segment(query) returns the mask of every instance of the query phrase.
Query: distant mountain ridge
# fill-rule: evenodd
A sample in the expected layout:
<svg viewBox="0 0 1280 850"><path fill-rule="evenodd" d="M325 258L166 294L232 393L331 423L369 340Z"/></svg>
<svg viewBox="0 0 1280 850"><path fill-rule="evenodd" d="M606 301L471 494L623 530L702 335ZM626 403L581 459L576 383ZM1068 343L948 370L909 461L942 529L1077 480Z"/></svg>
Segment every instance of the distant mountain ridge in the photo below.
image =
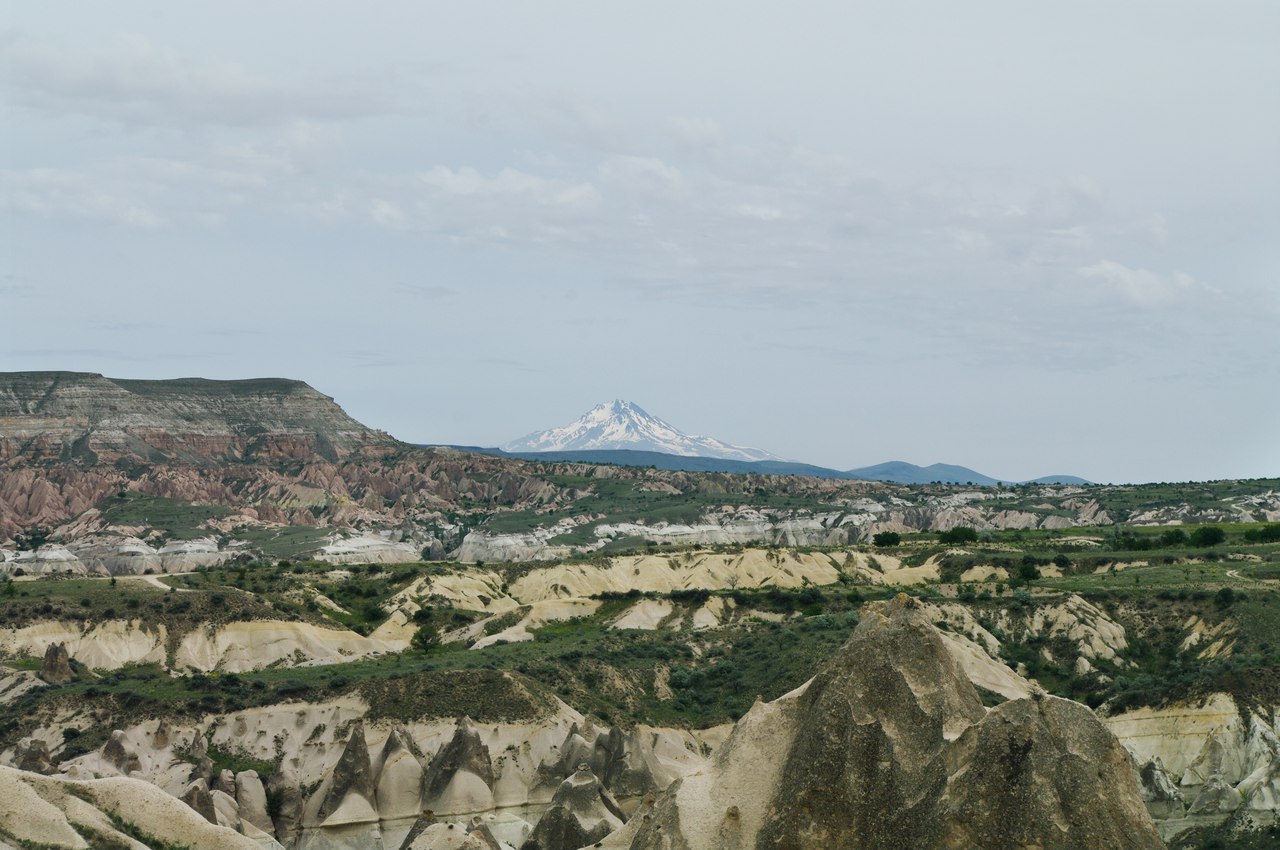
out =
<svg viewBox="0 0 1280 850"><path fill-rule="evenodd" d="M580 418L564 426L532 433L503 445L502 449L508 453L622 450L662 453L668 455L706 457L744 461L782 461L779 457L763 450L730 444L711 437L686 434L663 420L648 413L633 402L618 399L594 407Z"/></svg>
<svg viewBox="0 0 1280 850"><path fill-rule="evenodd" d="M938 483L992 486L1004 483L1072 484L1081 485L1093 483L1074 475L1051 475L1024 482L994 478L963 466L939 463L924 467L898 460L850 470L838 470L784 459L763 450L733 445L711 437L688 435L629 401L619 399L598 405L569 425L536 432L497 448L451 446L460 450L513 456L528 460L555 462L604 463L671 470L804 475L822 478L868 480L907 484Z"/></svg>
<svg viewBox="0 0 1280 850"><path fill-rule="evenodd" d="M1018 483L1041 484L1090 485L1092 481L1072 475L1052 475L1020 482L1009 479L995 479L962 466L939 464L923 467L905 462L896 461L850 470L840 470L792 461L747 461L632 450L580 450L535 452L507 451L501 448L454 445L448 447L464 451L512 457L530 461L611 464L635 467L652 467L660 470L749 474L799 475L832 479L880 481L905 484L936 483L987 486Z"/></svg>

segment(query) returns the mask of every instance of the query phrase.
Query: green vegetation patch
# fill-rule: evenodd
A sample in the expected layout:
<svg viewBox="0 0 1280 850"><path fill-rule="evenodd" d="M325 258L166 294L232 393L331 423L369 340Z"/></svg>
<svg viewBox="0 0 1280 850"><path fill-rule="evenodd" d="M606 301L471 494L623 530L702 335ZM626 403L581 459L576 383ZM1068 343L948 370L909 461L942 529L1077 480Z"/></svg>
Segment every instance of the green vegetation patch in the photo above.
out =
<svg viewBox="0 0 1280 850"><path fill-rule="evenodd" d="M168 539L187 540L210 536L217 533L204 526L210 519L222 518L231 514L232 510L225 506L196 504L186 501L132 492L122 492L100 502L98 507L106 521L111 525L138 526L160 530Z"/></svg>
<svg viewBox="0 0 1280 850"><path fill-rule="evenodd" d="M518 675L492 669L435 671L364 679L356 689L370 706L369 719L392 718L407 722L465 715L478 722L505 722L534 720L555 711L554 702Z"/></svg>

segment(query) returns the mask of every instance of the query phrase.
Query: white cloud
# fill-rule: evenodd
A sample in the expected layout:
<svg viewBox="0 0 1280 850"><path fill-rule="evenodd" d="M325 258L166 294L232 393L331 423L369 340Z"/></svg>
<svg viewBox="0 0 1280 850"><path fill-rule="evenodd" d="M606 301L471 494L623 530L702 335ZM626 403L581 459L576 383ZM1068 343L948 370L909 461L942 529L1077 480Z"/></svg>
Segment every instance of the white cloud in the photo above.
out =
<svg viewBox="0 0 1280 850"><path fill-rule="evenodd" d="M679 191L684 181L680 170L657 158L624 155L608 157L597 168L597 173L603 182L616 185L630 191L667 193Z"/></svg>
<svg viewBox="0 0 1280 850"><path fill-rule="evenodd" d="M763 221L775 221L783 217L783 212L777 207L759 204L744 203L733 206L732 211L738 217Z"/></svg>
<svg viewBox="0 0 1280 850"><path fill-rule="evenodd" d="M1209 287L1197 281L1191 276L1180 271L1167 275L1140 268L1133 268L1111 260L1103 260L1094 264L1078 268L1078 273L1085 278L1099 281L1111 287L1136 304L1147 306L1163 304L1178 300L1194 293L1211 291Z"/></svg>
<svg viewBox="0 0 1280 850"><path fill-rule="evenodd" d="M165 218L142 202L97 188L85 175L69 170L38 168L16 171L0 171L0 206L17 213L53 219L58 218L104 223L127 228L148 230L160 228L166 224Z"/></svg>
<svg viewBox="0 0 1280 850"><path fill-rule="evenodd" d="M486 175L471 167L452 169L442 166L437 166L418 175L419 182L439 195L466 198L470 197L485 198L518 197L542 206L575 207L588 207L599 201L600 193L590 182L573 182L547 178L511 168L504 168L491 175Z"/></svg>
<svg viewBox="0 0 1280 850"><path fill-rule="evenodd" d="M668 120L672 134L681 142L691 147L702 148L715 148L723 143L723 134L721 128L717 122L709 118L689 117L675 117Z"/></svg>
<svg viewBox="0 0 1280 850"><path fill-rule="evenodd" d="M398 205L383 199L376 199L370 206L369 215L380 226L392 229L402 228L406 225L407 219L403 211Z"/></svg>
<svg viewBox="0 0 1280 850"><path fill-rule="evenodd" d="M51 112L85 114L134 126L141 124L180 126L207 124L240 126L277 125L302 119L326 121L365 116L386 111L388 106L376 91L347 79L316 81L304 84L276 80L231 62L205 62L156 45L139 35L124 35L90 53L14 36L0 42L0 53L5 69L3 79L14 100L22 105Z"/></svg>

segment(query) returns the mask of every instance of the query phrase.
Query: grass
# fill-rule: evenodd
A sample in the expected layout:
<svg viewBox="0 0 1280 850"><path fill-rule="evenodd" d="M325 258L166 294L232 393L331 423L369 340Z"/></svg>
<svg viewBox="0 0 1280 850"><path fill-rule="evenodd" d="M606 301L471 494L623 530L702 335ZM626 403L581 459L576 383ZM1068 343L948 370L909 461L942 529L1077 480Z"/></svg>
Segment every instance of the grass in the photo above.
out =
<svg viewBox="0 0 1280 850"><path fill-rule="evenodd" d="M160 530L168 539L186 540L209 536L218 533L203 526L208 520L228 516L233 512L230 508L217 505L200 505L185 501L131 492L123 492L100 502L98 506L107 522L113 525L141 526Z"/></svg>
<svg viewBox="0 0 1280 850"><path fill-rule="evenodd" d="M225 770L230 770L235 773L251 770L256 772L264 781L273 774L278 767L278 760L273 762L256 759L244 752L227 749L210 743L207 749L207 755L211 760L215 773Z"/></svg>
<svg viewBox="0 0 1280 850"><path fill-rule="evenodd" d="M145 628L163 624L171 634L182 633L201 625L243 619L262 619L277 615L269 604L249 594L214 588L195 593L167 592L136 578L83 578L48 577L37 581L15 583L13 596L0 596L0 625L18 627L41 621L58 620L89 623L118 619L143 621Z"/></svg>
<svg viewBox="0 0 1280 850"><path fill-rule="evenodd" d="M233 536L239 540L245 540L265 557L276 559L299 559L315 552L323 546L333 529L308 526L286 526L282 527L260 526L240 526L233 530Z"/></svg>
<svg viewBox="0 0 1280 850"><path fill-rule="evenodd" d="M536 630L534 640L473 650L457 644L328 666L270 669L245 674L172 676L157 665L136 666L22 696L0 718L0 749L61 708L90 707L97 720L67 744L67 752L102 744L95 731L154 716L196 717L357 692L373 707L370 716L412 720L468 714L479 722L530 719L546 712L557 697L606 722L701 727L734 720L757 698L773 699L803 683L848 639L864 600L892 593L886 588L837 584L828 587L722 591L741 608L785 614L783 623L747 621L707 632L618 630L608 624L644 594L609 594L593 616L548 624ZM979 617L1003 608L1023 617L1071 592L1087 596L1125 627L1131 641L1122 664L1094 663L1105 677L1075 675L1075 645L1061 639L1035 637L1004 641L1007 662L1024 665L1050 692L1118 710L1225 689L1247 703L1280 700L1280 587L1266 581L1277 568L1279 545L1229 542L1213 553L1246 552L1262 560L1183 562L1208 553L1186 547L1146 552L1070 552L1064 577L1036 579L1012 597L962 599ZM221 567L163 579L192 593L166 593L139 580L45 579L13 585L24 596L0 597L0 619L25 622L57 613L72 619L95 619L110 609L188 628L198 623L263 616L345 625L367 633L385 618L384 602L417 577L466 566L431 564L339 568L315 562ZM1193 613L1211 622L1233 619L1238 649L1231 657L1207 660L1180 651L1184 623ZM968 548L979 561L1045 559L1057 551L1054 534L1035 533L1022 540L983 540ZM912 535L891 553L915 561L944 550L931 535ZM687 591L665 595L684 618L713 594ZM1096 563L1151 561L1116 573L1094 574ZM348 609L343 615L306 601L315 590ZM542 564L496 566L509 579ZM232 769L246 769L240 754L219 755ZM435 616L447 619L459 612L437 607ZM1230 600L1217 598L1222 588L1232 589Z"/></svg>
<svg viewBox="0 0 1280 850"><path fill-rule="evenodd" d="M1258 582L1246 572L1246 567L1238 562L1222 561L1202 563L1159 563L1130 567L1117 571L1101 573L1084 573L1034 580L1035 586L1082 594L1150 590L1165 588L1186 589L1216 589L1222 586L1248 587ZM1145 557L1133 557L1136 553L1130 553L1129 561L1152 560Z"/></svg>
<svg viewBox="0 0 1280 850"><path fill-rule="evenodd" d="M536 717L551 706L551 693L604 720L699 726L735 720L758 694L772 700L806 680L845 638L855 619L857 604L838 585L823 591L736 591L743 603L788 610L804 605L809 614L787 624L757 623L704 633L620 630L609 627L609 621L635 600L605 599L593 617L551 623L537 630L534 641L470 650L458 643L439 647L428 653L414 651L326 666L268 669L246 674L214 674L173 677L157 665L133 665L91 679L43 689L19 698L0 721L0 743L16 740L42 714L62 708L89 706L103 720L94 727L115 728L123 723L158 716L196 717L294 701L328 699L339 693L358 692L373 706L373 716L393 716L406 721L465 713L482 722ZM664 700L657 691L654 675L660 666L672 671L674 699ZM701 601L678 602L690 613ZM77 748L91 739L72 741Z"/></svg>
<svg viewBox="0 0 1280 850"><path fill-rule="evenodd" d="M761 508L804 511L816 509L830 510L830 495L803 493L801 480L797 479L794 491L785 483L778 489L763 491L755 489L744 490L741 477L707 474L698 476L699 485L677 494L643 489L645 479L628 477L610 478L553 474L546 476L555 485L586 492L568 507L548 512L529 510L496 513L478 529L490 533L512 533L550 526L563 519L603 514L609 522L638 522L648 524L697 522L708 510L727 505L750 505ZM556 536L551 542L559 544L581 544L595 542L594 530L603 520L595 519L577 526L572 531Z"/></svg>

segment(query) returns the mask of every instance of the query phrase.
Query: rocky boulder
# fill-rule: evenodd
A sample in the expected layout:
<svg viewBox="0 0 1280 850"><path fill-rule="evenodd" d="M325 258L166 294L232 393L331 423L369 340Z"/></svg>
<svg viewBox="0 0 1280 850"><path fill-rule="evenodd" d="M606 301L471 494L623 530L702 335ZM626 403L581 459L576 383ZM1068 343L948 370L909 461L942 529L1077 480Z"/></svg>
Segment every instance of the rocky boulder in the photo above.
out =
<svg viewBox="0 0 1280 850"><path fill-rule="evenodd" d="M554 795L551 806L538 822L531 836L522 846L520 850L576 850L599 841L622 826L625 816L618 805L586 764L581 764L575 773L563 782Z"/></svg>
<svg viewBox="0 0 1280 850"><path fill-rule="evenodd" d="M71 665L70 656L64 642L56 642L49 645L46 650L39 674L41 679L50 684L64 684L75 680L75 673Z"/></svg>
<svg viewBox="0 0 1280 850"><path fill-rule="evenodd" d="M103 759L118 769L121 774L126 776L141 769L141 763L138 754L130 748L128 737L123 730L114 730L102 750Z"/></svg>
<svg viewBox="0 0 1280 850"><path fill-rule="evenodd" d="M383 820L415 818L421 810L424 769L416 751L416 746L408 732L402 727L397 727L389 735L380 755L375 793L377 810Z"/></svg>
<svg viewBox="0 0 1280 850"><path fill-rule="evenodd" d="M423 792L424 808L440 815L486 811L494 807L493 791L494 779L490 752L466 717L458 720L453 737L433 758L423 778Z"/></svg>
<svg viewBox="0 0 1280 850"><path fill-rule="evenodd" d="M1081 848L1161 847L1133 778L1131 757L1086 706L1055 696L1007 701L991 710L981 722L969 728L948 752L949 761L964 765L948 777L948 789L941 802L945 828L942 846Z"/></svg>
<svg viewBox="0 0 1280 850"><path fill-rule="evenodd" d="M350 737L329 778L329 785L316 816L318 822L333 825L355 821L378 820L374 806L375 792L374 779L362 723L357 722L353 727Z"/></svg>
<svg viewBox="0 0 1280 850"><path fill-rule="evenodd" d="M262 832L273 835L274 827L268 813L268 805L265 787L256 771L248 770L235 774L235 797L241 819Z"/></svg>
<svg viewBox="0 0 1280 850"><path fill-rule="evenodd" d="M492 834L486 826L473 824L466 827L456 823L431 822L423 821L409 835L401 850L508 850Z"/></svg>
<svg viewBox="0 0 1280 850"><path fill-rule="evenodd" d="M31 738L20 741L15 750L14 762L20 770L44 774L52 772L51 759L50 753L46 742L37 738Z"/></svg>
<svg viewBox="0 0 1280 850"><path fill-rule="evenodd" d="M1155 758L1144 764L1139 771L1142 798L1153 817L1161 819L1179 818L1185 814L1185 801L1177 786L1168 774L1159 758Z"/></svg>

